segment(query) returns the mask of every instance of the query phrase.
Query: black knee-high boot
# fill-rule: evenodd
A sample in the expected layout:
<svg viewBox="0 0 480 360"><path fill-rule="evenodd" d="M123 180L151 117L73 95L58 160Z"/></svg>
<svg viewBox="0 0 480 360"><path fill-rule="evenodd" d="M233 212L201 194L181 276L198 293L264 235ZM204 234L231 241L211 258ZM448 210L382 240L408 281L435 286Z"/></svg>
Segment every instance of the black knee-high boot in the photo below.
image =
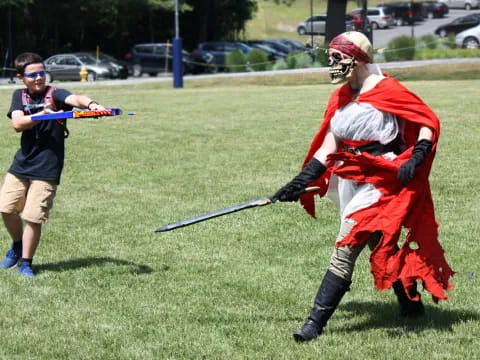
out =
<svg viewBox="0 0 480 360"><path fill-rule="evenodd" d="M312 340L321 334L325 325L336 309L343 296L349 289L351 282L344 279L336 275L328 270L315 297L313 309L302 328L294 332L293 337L298 342L308 341Z"/></svg>
<svg viewBox="0 0 480 360"><path fill-rule="evenodd" d="M409 299L406 293L403 285L400 280L396 280L392 285L394 292L397 297L400 307L400 317L415 317L423 315L425 311L423 304L421 300L417 301L413 301ZM410 295L414 298L416 295L421 296L417 291L416 284L410 289Z"/></svg>

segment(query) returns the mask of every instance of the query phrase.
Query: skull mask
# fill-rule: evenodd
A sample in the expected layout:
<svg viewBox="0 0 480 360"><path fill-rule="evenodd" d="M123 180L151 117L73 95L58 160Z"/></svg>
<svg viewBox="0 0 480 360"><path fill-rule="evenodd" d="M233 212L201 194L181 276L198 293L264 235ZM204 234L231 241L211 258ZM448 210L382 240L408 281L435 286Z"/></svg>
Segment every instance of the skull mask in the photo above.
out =
<svg viewBox="0 0 480 360"><path fill-rule="evenodd" d="M329 54L329 65L330 67L329 72L332 84L336 84L346 80L351 76L354 69L358 62L352 57L334 49L330 49Z"/></svg>
<svg viewBox="0 0 480 360"><path fill-rule="evenodd" d="M368 38L360 32L354 31L350 31L341 34L332 39L329 45L329 72L332 84L336 84L347 79L352 76L352 72L359 63L372 63L373 59L373 48Z"/></svg>

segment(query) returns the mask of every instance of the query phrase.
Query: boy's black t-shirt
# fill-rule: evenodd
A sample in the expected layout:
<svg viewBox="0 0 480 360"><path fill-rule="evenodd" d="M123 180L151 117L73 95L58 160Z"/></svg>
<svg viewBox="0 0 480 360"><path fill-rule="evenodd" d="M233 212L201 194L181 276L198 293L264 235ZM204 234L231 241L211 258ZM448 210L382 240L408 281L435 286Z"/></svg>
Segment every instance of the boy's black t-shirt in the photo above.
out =
<svg viewBox="0 0 480 360"><path fill-rule="evenodd" d="M66 120L50 120L46 121L39 121L39 124L31 129L23 131L21 137L21 147L15 155L11 166L9 172L19 177L37 180L45 180L60 183L60 178L64 162L65 147L64 147L66 124ZM19 110L24 111L25 107L22 102L23 91L26 92L30 113L33 114L42 110L48 86L43 94L31 94L26 90L19 89L15 90L12 96L12 101L10 109L7 115L10 119L13 111ZM53 93L53 103L57 110L71 111L72 107L64 102L67 97L72 94L67 90L63 89L55 89Z"/></svg>

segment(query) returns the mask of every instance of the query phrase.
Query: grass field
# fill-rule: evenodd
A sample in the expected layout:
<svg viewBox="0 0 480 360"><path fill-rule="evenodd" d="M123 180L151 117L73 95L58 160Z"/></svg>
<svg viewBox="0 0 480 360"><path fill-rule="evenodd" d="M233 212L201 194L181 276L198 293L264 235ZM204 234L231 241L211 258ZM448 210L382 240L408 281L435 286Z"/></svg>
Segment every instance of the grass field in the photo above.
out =
<svg viewBox="0 0 480 360"><path fill-rule="evenodd" d="M21 278L15 270L0 272L0 359L236 359L478 359L480 333L479 240L480 232L478 198L480 167L479 83L474 80L463 80L403 82L431 106L442 120L442 133L431 180L442 244L451 265L456 272L449 301L435 305L424 291L427 316L415 322L396 319L397 306L392 291L374 291L367 250L358 261L352 287L331 320L324 335L313 343L297 345L290 335L303 323L328 263L338 225L337 209L328 199L318 200L317 219L309 218L298 204L284 203L248 210L168 233L153 233L155 227L271 194L297 173L310 141L318 127L332 84L304 85L302 81L260 85L228 79L214 83L186 81L184 89L171 90L171 84L153 84L109 87L103 86L68 88L77 93L86 93L103 104L137 112L137 116L70 121L65 168L50 222L46 225L34 264L38 275L34 280ZM0 169L5 173L20 142L6 118L0 124L3 150L0 154ZM10 102L11 90L1 89L0 108L5 114ZM0 230L2 256L10 241L3 226Z"/></svg>

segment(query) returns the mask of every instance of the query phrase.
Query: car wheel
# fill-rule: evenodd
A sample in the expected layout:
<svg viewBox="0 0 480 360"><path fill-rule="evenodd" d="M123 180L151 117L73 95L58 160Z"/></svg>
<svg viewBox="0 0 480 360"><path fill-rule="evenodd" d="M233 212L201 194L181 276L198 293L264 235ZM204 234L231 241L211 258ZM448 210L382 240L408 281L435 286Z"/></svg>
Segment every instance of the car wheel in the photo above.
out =
<svg viewBox="0 0 480 360"><path fill-rule="evenodd" d="M297 30L298 34L300 35L304 35L306 34L306 30L305 27L299 27Z"/></svg>
<svg viewBox="0 0 480 360"><path fill-rule="evenodd" d="M375 22L371 22L371 27L374 31L375 30L379 28L379 25Z"/></svg>
<svg viewBox="0 0 480 360"><path fill-rule="evenodd" d="M94 82L96 79L96 74L93 72L88 72L87 77L87 82Z"/></svg>
<svg viewBox="0 0 480 360"><path fill-rule="evenodd" d="M467 38L466 38L463 43L463 47L466 48L471 49L475 49L479 48L479 43L478 39L471 37Z"/></svg>
<svg viewBox="0 0 480 360"><path fill-rule="evenodd" d="M433 12L428 12L427 17L427 18L431 20L432 18L433 20L434 16Z"/></svg>
<svg viewBox="0 0 480 360"><path fill-rule="evenodd" d="M465 10L469 11L470 9L471 11L472 6L471 8L471 4L467 4L469 3L465 4Z"/></svg>
<svg viewBox="0 0 480 360"><path fill-rule="evenodd" d="M397 18L395 21L397 26L402 26L403 24L403 20L401 18Z"/></svg>
<svg viewBox="0 0 480 360"><path fill-rule="evenodd" d="M444 29L443 29L439 31L439 35L442 39L443 38L447 37L447 31Z"/></svg>
<svg viewBox="0 0 480 360"><path fill-rule="evenodd" d="M137 64L136 64L134 65L133 66L133 76L136 77L140 77L142 74L142 69L141 65Z"/></svg>
<svg viewBox="0 0 480 360"><path fill-rule="evenodd" d="M50 83L53 82L53 78L51 74L48 72L47 71L45 76L46 80L46 83Z"/></svg>

